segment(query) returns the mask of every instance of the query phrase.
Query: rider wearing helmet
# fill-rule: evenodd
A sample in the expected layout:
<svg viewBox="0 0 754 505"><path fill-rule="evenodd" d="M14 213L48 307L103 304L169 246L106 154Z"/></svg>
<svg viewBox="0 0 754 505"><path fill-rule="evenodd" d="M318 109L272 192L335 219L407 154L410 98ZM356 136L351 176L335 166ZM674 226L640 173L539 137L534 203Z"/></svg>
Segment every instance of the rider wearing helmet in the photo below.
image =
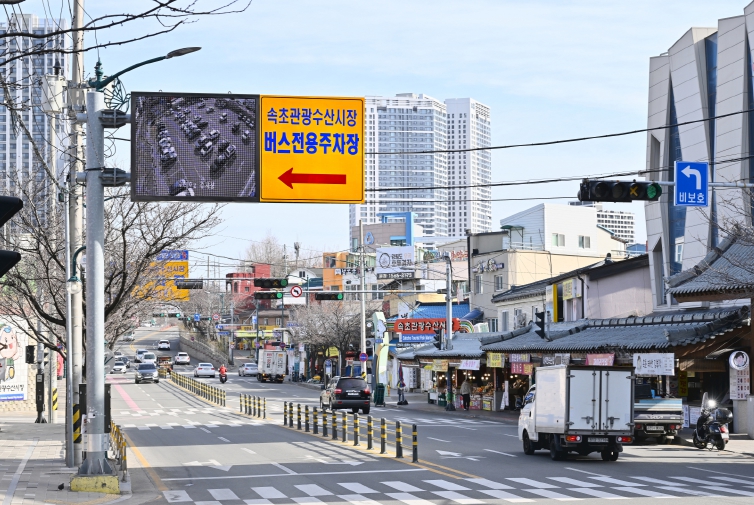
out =
<svg viewBox="0 0 754 505"><path fill-rule="evenodd" d="M224 364L223 363L219 369L219 374L221 375L225 375L227 371L227 370Z"/></svg>

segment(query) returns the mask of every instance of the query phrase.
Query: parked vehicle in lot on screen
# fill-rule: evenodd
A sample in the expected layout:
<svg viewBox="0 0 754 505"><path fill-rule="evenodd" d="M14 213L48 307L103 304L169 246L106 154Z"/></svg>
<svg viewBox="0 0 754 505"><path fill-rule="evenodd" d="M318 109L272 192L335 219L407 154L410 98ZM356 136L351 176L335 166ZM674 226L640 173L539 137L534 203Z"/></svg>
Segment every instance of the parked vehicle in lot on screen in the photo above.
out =
<svg viewBox="0 0 754 505"><path fill-rule="evenodd" d="M194 376L197 377L203 377L201 376L216 378L216 372L214 366L210 363L199 363L194 371Z"/></svg>

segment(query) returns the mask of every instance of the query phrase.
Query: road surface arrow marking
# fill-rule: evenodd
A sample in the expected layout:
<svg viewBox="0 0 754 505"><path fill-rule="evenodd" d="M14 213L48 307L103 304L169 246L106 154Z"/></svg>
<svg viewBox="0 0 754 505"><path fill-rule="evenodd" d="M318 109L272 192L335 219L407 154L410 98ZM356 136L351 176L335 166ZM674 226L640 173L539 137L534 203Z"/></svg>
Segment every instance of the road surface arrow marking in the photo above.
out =
<svg viewBox="0 0 754 505"><path fill-rule="evenodd" d="M696 190L701 190L701 183L702 177L700 171L696 169L693 169L688 166L681 171L685 176L690 178L693 175L695 179Z"/></svg>
<svg viewBox="0 0 754 505"><path fill-rule="evenodd" d="M185 466L210 466L215 467L226 468L221 466L219 462L215 460L210 460L206 462L193 461L182 464ZM229 468L231 467L226 467Z"/></svg>
<svg viewBox="0 0 754 505"><path fill-rule="evenodd" d="M437 453L442 456L459 457L461 456L461 454L447 451L440 450L436 450Z"/></svg>
<svg viewBox="0 0 754 505"><path fill-rule="evenodd" d="M279 180L293 190L293 184L335 184L342 185L346 184L346 174L293 174L293 167L280 176Z"/></svg>
<svg viewBox="0 0 754 505"><path fill-rule="evenodd" d="M460 453L448 452L450 451L435 450L443 459L467 459L473 461L478 461L485 458L484 456L464 456Z"/></svg>
<svg viewBox="0 0 754 505"><path fill-rule="evenodd" d="M209 467L212 468L227 472L231 469L232 465L223 466L219 465L214 465Z"/></svg>

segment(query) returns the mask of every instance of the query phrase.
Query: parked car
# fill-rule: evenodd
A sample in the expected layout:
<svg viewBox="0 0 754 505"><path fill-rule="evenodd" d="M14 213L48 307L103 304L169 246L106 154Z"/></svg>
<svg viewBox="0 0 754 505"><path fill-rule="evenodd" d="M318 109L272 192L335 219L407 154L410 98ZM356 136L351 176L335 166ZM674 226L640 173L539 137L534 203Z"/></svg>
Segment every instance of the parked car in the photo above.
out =
<svg viewBox="0 0 754 505"><path fill-rule="evenodd" d="M209 140L213 141L213 142L219 139L220 134L218 130L215 129L215 130L210 131L207 136L208 136Z"/></svg>
<svg viewBox="0 0 754 505"><path fill-rule="evenodd" d="M150 382L159 383L159 377L157 367L154 363L141 363L137 368L135 372L135 383L139 384L142 382Z"/></svg>
<svg viewBox="0 0 754 505"><path fill-rule="evenodd" d="M213 146L212 142L210 141L205 145L201 148L199 152L200 156L205 156L211 153Z"/></svg>
<svg viewBox="0 0 754 505"><path fill-rule="evenodd" d="M157 346L158 350L170 350L170 342L164 339L159 341Z"/></svg>
<svg viewBox="0 0 754 505"><path fill-rule="evenodd" d="M179 352L175 357L174 362L177 366L177 364L189 365L190 363L190 356L185 352Z"/></svg>
<svg viewBox="0 0 754 505"><path fill-rule="evenodd" d="M211 113L215 112L215 111L214 107L208 107L206 111L207 113Z"/></svg>
<svg viewBox="0 0 754 505"><path fill-rule="evenodd" d="M199 377L204 376L214 378L216 377L216 372L214 366L210 363L199 363L194 371L194 376Z"/></svg>
<svg viewBox="0 0 754 505"><path fill-rule="evenodd" d="M232 127L232 133L237 134L240 132L241 124L242 123L235 123Z"/></svg>
<svg viewBox="0 0 754 505"><path fill-rule="evenodd" d="M148 353L144 353L141 357L141 362L144 363L152 364L156 364L157 358L155 354L151 352L146 352Z"/></svg>
<svg viewBox="0 0 754 505"><path fill-rule="evenodd" d="M142 363L142 359L143 355L149 352L147 349L137 349L134 361L137 363Z"/></svg>
<svg viewBox="0 0 754 505"><path fill-rule="evenodd" d="M224 113L221 114L219 120L220 122L224 122L227 121L228 117L228 114L224 112Z"/></svg>
<svg viewBox="0 0 754 505"><path fill-rule="evenodd" d="M244 143L248 143L251 140L252 136L251 132L248 130L243 131L242 140Z"/></svg>
<svg viewBox="0 0 754 505"><path fill-rule="evenodd" d="M197 122L197 126L200 128L204 128L208 126L209 124L207 120L205 119L203 119Z"/></svg>
<svg viewBox="0 0 754 505"><path fill-rule="evenodd" d="M369 414L371 393L366 381L360 377L339 377L337 376L332 378L327 385L323 385L323 389L320 395L320 405L321 409L329 408L330 410L343 409L351 409L354 414L361 410L363 414Z"/></svg>
<svg viewBox="0 0 754 505"><path fill-rule="evenodd" d="M248 376L257 377L258 367L256 363L246 363L241 367L239 368L238 372L239 376Z"/></svg>

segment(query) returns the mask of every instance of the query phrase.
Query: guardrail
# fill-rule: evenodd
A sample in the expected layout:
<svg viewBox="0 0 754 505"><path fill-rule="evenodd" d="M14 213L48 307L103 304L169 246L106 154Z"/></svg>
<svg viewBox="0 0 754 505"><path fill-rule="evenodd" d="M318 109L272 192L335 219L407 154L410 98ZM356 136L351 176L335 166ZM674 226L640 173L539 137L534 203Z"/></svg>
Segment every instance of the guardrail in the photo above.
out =
<svg viewBox="0 0 754 505"><path fill-rule="evenodd" d="M320 411L315 406L311 410L306 405L303 412L304 418L303 431L312 433L327 438L344 443L351 441L353 446L361 446L362 420L357 413L340 412L340 425L337 412L324 410ZM416 424L411 425L411 446L405 446L403 434L403 426L400 421L395 421L392 430L385 418L379 418L379 440L380 454L387 454L389 446L393 446L395 458L403 458L403 449L410 449L412 454L412 462L418 462L418 430ZM374 418L370 415L366 415L366 450L374 450ZM293 402L284 402L283 415L284 426L294 428ZM302 413L301 404L296 404L296 430L302 430ZM323 422L319 423L320 414Z"/></svg>
<svg viewBox="0 0 754 505"><path fill-rule="evenodd" d="M226 406L226 393L223 389L195 380L194 378L177 373L172 373L170 376L173 383L182 388L212 403L222 406Z"/></svg>
<svg viewBox="0 0 754 505"><path fill-rule="evenodd" d="M239 398L239 412L259 418L266 419L266 398L244 394L241 394Z"/></svg>
<svg viewBox="0 0 754 505"><path fill-rule="evenodd" d="M109 442L110 446L110 450L112 453L117 469L123 473L121 481L128 482L127 450L127 445L126 440L121 430L120 426L115 424L111 421Z"/></svg>

